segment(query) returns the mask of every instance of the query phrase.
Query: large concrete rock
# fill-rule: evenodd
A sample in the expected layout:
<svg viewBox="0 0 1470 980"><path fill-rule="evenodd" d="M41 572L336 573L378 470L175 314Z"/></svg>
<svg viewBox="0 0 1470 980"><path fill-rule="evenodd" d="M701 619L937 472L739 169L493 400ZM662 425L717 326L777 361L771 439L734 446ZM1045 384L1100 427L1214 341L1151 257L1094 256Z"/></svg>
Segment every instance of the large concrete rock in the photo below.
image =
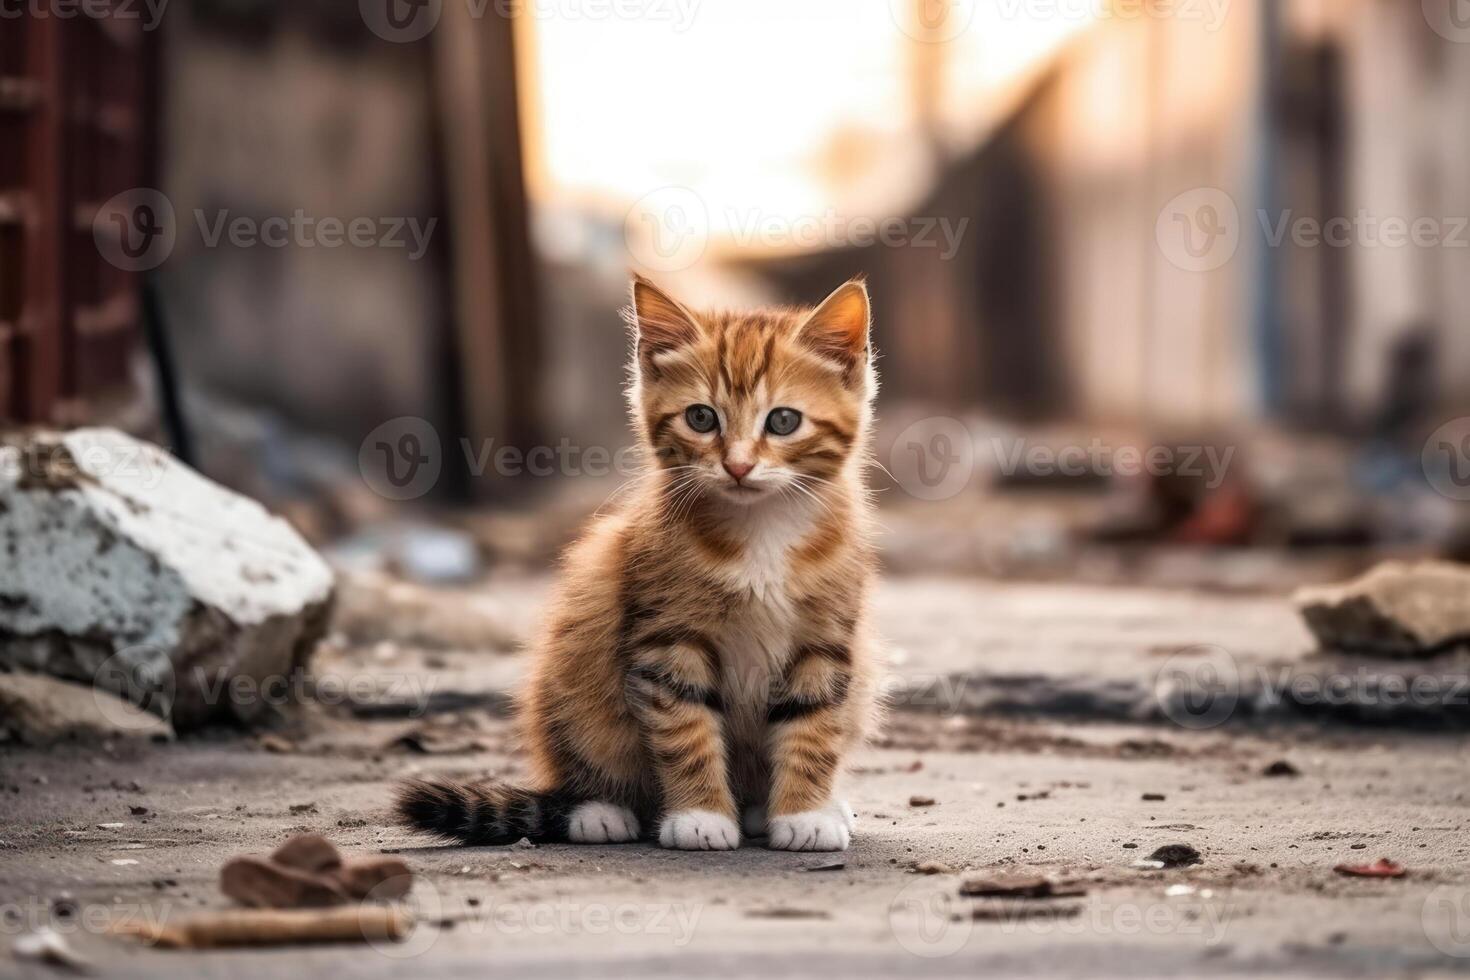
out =
<svg viewBox="0 0 1470 980"><path fill-rule="evenodd" d="M1470 567L1442 562L1402 563L1390 561L1343 585L1300 589L1294 597L1295 604L1323 649L1391 657L1427 657L1470 643Z"/></svg>
<svg viewBox="0 0 1470 980"><path fill-rule="evenodd" d="M0 661L113 690L169 718L181 730L221 716L252 722L289 699L310 652L323 633L333 590L332 571L287 523L268 514L262 507L207 480L157 448L106 428L59 433L31 432L0 437Z"/></svg>

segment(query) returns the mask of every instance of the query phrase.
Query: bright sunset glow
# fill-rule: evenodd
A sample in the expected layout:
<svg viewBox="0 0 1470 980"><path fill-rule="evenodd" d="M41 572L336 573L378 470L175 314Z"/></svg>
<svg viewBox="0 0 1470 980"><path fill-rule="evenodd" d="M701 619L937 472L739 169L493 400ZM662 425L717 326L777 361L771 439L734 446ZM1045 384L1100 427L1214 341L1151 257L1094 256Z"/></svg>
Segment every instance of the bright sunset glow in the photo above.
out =
<svg viewBox="0 0 1470 980"><path fill-rule="evenodd" d="M937 52L905 31L918 33L907 0L629 0L599 8L603 16L573 16L554 3L527 23L527 122L532 192L539 200L575 204L612 214L651 191L672 185L690 188L708 204L712 231L728 230L734 213L817 214L829 208L901 208L927 175L916 86L916 63L938 64L938 97L929 114L951 142L973 141L982 133L1001 96L1091 20L1082 14L1030 13L1027 0L974 0L956 5L957 36ZM632 7L645 11L644 16L619 18L611 12Z"/></svg>

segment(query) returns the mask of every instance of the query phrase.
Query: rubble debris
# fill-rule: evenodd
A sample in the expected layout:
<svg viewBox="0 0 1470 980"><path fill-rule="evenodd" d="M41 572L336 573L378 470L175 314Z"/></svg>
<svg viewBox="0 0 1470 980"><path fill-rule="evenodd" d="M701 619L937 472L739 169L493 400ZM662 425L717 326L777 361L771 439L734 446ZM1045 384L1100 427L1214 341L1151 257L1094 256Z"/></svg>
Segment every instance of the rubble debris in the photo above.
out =
<svg viewBox="0 0 1470 980"><path fill-rule="evenodd" d="M329 876L302 871L265 859L247 856L235 858L226 863L221 872L220 889L226 896L244 906L260 908L315 908L346 904L349 895Z"/></svg>
<svg viewBox="0 0 1470 980"><path fill-rule="evenodd" d="M12 952L17 959L47 964L65 969L75 973L87 974L93 972L93 964L73 949L63 935L50 926L41 926L17 937L12 944Z"/></svg>
<svg viewBox="0 0 1470 980"><path fill-rule="evenodd" d="M0 569L0 663L103 688L151 710L182 730L221 718L251 723L271 713L273 698L219 696L248 681L258 693L268 678L289 677L303 664L325 629L334 584L331 569L286 522L269 514L259 504L214 484L158 448L111 429L86 428L60 433L33 430L0 437L0 544L11 556Z"/></svg>
<svg viewBox="0 0 1470 980"><path fill-rule="evenodd" d="M960 895L968 897L1042 899L1083 896L1087 894L1086 889L1080 885L1069 883L1061 883L1043 876L1002 876L1004 877L969 879L960 886Z"/></svg>
<svg viewBox="0 0 1470 980"><path fill-rule="evenodd" d="M1339 864L1334 867L1334 871L1341 875L1352 877L1377 878L1401 878L1407 875L1407 869L1387 858L1381 858L1377 861L1366 865Z"/></svg>
<svg viewBox="0 0 1470 980"><path fill-rule="evenodd" d="M1470 567L1444 562L1384 562L1357 579L1340 585L1300 589L1292 599L1322 649L1355 654L1377 655L1395 658L1425 658L1470 643Z"/></svg>
<svg viewBox="0 0 1470 980"><path fill-rule="evenodd" d="M749 909L744 912L745 916L750 918L800 920L807 919L831 919L830 913L824 910L807 909L779 906L777 907Z"/></svg>
<svg viewBox="0 0 1470 980"><path fill-rule="evenodd" d="M971 910L970 917L973 922L1011 923L1043 919L1058 920L1076 918L1081 912L1081 905L1077 903L1067 903L1049 904L1002 902L978 905Z"/></svg>
<svg viewBox="0 0 1470 980"><path fill-rule="evenodd" d="M935 805L937 801L932 797L919 795L912 795L909 800L910 807L927 807Z"/></svg>
<svg viewBox="0 0 1470 980"><path fill-rule="evenodd" d="M277 754L293 754L296 750L296 745L287 739L273 733L267 733L257 738L257 745L268 753Z"/></svg>
<svg viewBox="0 0 1470 980"><path fill-rule="evenodd" d="M1187 843L1176 843L1162 846L1155 850L1147 859L1137 862L1136 866L1163 869L1170 869L1186 867L1202 863L1201 853L1195 848Z"/></svg>
<svg viewBox="0 0 1470 980"><path fill-rule="evenodd" d="M360 699L349 694L348 708L354 717L365 720L384 720L418 718L467 712L482 713L491 717L508 717L512 715L514 701L511 695L503 691L470 692L449 690L436 690L419 697L375 697L371 699Z"/></svg>
<svg viewBox="0 0 1470 980"><path fill-rule="evenodd" d="M105 691L87 688L39 674L17 672L0 674L0 743L10 739L25 745L44 747L67 741L96 742L116 738L172 738L172 728L167 722Z"/></svg>
<svg viewBox="0 0 1470 980"><path fill-rule="evenodd" d="M1301 771L1291 763L1285 760L1278 760L1263 768L1262 776L1277 778L1294 778L1301 776Z"/></svg>
<svg viewBox="0 0 1470 980"><path fill-rule="evenodd" d="M318 834L303 834L290 839L267 858L244 856L230 860L221 871L221 890L225 895L245 906L269 908L316 908L343 904L354 899L393 901L404 897L412 887L412 872L401 859L377 857L344 859L330 841Z"/></svg>
<svg viewBox="0 0 1470 980"><path fill-rule="evenodd" d="M424 728L405 733L392 740L385 747L391 749L399 749L417 754L430 755L444 755L467 754L485 751L486 746L483 742L451 729Z"/></svg>
<svg viewBox="0 0 1470 980"><path fill-rule="evenodd" d="M354 905L327 909L236 909L214 913L205 913L167 922L132 919L114 926L114 934L130 936L164 948L189 949L294 945L313 943L398 941L406 937L412 928L413 918L407 910L394 905Z"/></svg>

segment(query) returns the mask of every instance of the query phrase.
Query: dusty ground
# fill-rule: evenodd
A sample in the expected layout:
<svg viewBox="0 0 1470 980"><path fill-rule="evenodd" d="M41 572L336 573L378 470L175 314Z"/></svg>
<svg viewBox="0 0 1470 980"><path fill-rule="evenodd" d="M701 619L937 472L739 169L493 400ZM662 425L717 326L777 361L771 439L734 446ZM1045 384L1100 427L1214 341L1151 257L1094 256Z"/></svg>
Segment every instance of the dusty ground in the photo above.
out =
<svg viewBox="0 0 1470 980"><path fill-rule="evenodd" d="M0 905L6 937L33 923L60 920L74 944L113 976L311 974L448 976L523 975L1098 975L1259 974L1414 976L1470 973L1470 794L1464 737L1313 727L1210 729L975 717L932 706L896 712L847 778L847 796L861 818L853 849L839 856L772 853L753 843L732 854L673 854L651 846L460 848L429 846L384 821L389 784L422 771L516 776L518 767L502 694L520 672L520 657L504 652L533 619L541 581L498 582L475 612L487 621L483 642L462 617L446 640L427 627L464 598L427 596L407 587L348 597L355 612L317 671L342 683L276 736L259 739L221 732L176 743L6 751L0 780ZM1269 599L1040 586L1011 590L962 580L897 580L887 586L879 607L903 676L971 670L979 663L1062 662L1120 678L1191 642L1288 657L1303 640L1283 603ZM420 874L414 897L422 924L404 945L258 952L165 953L101 936L104 921L177 916L226 904L215 886L221 861L240 852L262 852L302 830L323 831L350 852L398 852ZM1079 883L1085 895L1025 905L959 897L962 880L1024 869ZM1178 871L1139 870L1133 863L1166 843L1191 843L1204 863ZM1333 873L1339 862L1366 863L1387 855L1410 868L1404 880L1356 880ZM364 646L374 612L397 622L399 635ZM0 957L0 974L49 975L51 970ZM428 705L423 717L394 717L384 702ZM1261 770L1285 758L1301 776L1269 778ZM943 862L950 872L917 874L922 862Z"/></svg>

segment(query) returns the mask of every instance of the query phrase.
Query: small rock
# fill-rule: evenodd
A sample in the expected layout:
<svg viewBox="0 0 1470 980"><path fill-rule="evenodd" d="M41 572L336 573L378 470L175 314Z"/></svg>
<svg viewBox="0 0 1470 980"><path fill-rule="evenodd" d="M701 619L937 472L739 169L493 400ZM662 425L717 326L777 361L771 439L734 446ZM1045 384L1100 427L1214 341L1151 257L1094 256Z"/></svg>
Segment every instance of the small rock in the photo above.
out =
<svg viewBox="0 0 1470 980"><path fill-rule="evenodd" d="M843 861L833 861L816 865L808 866L803 870L810 872L818 872L839 871L845 869L846 865Z"/></svg>
<svg viewBox="0 0 1470 980"><path fill-rule="evenodd" d="M1157 849L1149 856L1148 861L1157 863L1161 868L1180 868L1202 863L1202 858L1199 851L1191 845L1182 843L1164 845Z"/></svg>
<svg viewBox="0 0 1470 980"><path fill-rule="evenodd" d="M918 795L910 796L909 803L910 807L928 807L936 804L936 800L932 797Z"/></svg>
<svg viewBox="0 0 1470 980"><path fill-rule="evenodd" d="M0 673L0 742L6 735L23 744L44 747L65 741L99 742L114 738L151 738L155 736L171 739L173 731L167 722L104 690L33 673ZM35 783L45 786L48 781L46 776L36 776ZM0 570L0 592L4 591L4 572ZM0 636L5 631L0 622Z"/></svg>
<svg viewBox="0 0 1470 980"><path fill-rule="evenodd" d="M290 754L296 752L296 746L288 740L278 735L267 733L257 739L257 745L268 753L277 754Z"/></svg>
<svg viewBox="0 0 1470 980"><path fill-rule="evenodd" d="M1166 795L1161 793L1143 793L1141 797L1143 801L1156 802L1161 802L1166 800Z"/></svg>
<svg viewBox="0 0 1470 980"><path fill-rule="evenodd" d="M316 813L318 809L316 802L306 802L308 803L293 804L288 807L292 814Z"/></svg>
<svg viewBox="0 0 1470 980"><path fill-rule="evenodd" d="M12 945L12 950L16 958L55 966L78 973L92 973L92 963L71 948L64 936L49 926L41 926L16 938Z"/></svg>
<svg viewBox="0 0 1470 980"><path fill-rule="evenodd" d="M1356 865L1340 864L1334 867L1334 871L1339 874L1352 877L1379 878L1400 878L1407 875L1407 869L1387 858L1382 858L1372 864L1368 865Z"/></svg>
<svg viewBox="0 0 1470 980"><path fill-rule="evenodd" d="M146 806L132 805L130 808L130 814L136 816L145 816L150 814L150 810Z"/></svg>
<svg viewBox="0 0 1470 980"><path fill-rule="evenodd" d="M941 861L926 861L916 865L914 869L917 873L925 875L931 875L950 874L954 873L954 869L949 865Z"/></svg>
<svg viewBox="0 0 1470 980"><path fill-rule="evenodd" d="M1269 765L1262 771L1262 775L1268 777L1280 777L1293 778L1301 775L1300 770L1291 763L1285 760L1277 760Z"/></svg>
<svg viewBox="0 0 1470 980"><path fill-rule="evenodd" d="M1386 562L1347 584L1300 589L1292 599L1323 650L1403 658L1427 657L1465 643L1470 636L1470 567L1446 562Z"/></svg>

